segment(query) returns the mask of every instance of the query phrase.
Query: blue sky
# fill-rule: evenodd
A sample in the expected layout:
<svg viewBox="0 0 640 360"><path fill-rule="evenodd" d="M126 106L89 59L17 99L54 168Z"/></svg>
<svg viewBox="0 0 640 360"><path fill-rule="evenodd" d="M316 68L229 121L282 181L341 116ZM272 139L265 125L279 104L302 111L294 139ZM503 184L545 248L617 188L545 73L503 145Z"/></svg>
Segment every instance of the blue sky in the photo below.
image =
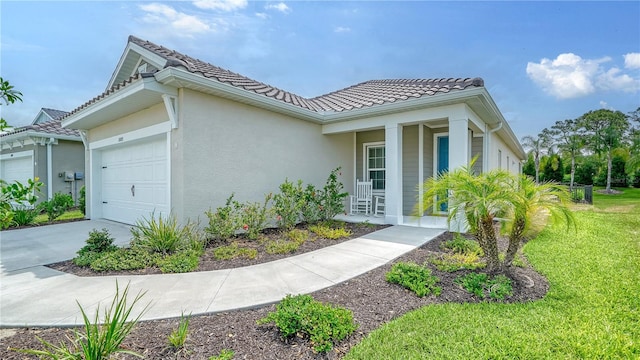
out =
<svg viewBox="0 0 640 360"><path fill-rule="evenodd" d="M15 126L29 124L42 106L69 111L104 91L131 34L302 96L313 97L371 79L400 78L482 77L488 90L518 137L536 133L560 120L578 117L588 111L603 107L628 112L640 107L640 2L480 2L282 1L210 0L169 2L155 1L4 1L0 1L0 74L24 94L24 102L1 107L2 117Z"/></svg>

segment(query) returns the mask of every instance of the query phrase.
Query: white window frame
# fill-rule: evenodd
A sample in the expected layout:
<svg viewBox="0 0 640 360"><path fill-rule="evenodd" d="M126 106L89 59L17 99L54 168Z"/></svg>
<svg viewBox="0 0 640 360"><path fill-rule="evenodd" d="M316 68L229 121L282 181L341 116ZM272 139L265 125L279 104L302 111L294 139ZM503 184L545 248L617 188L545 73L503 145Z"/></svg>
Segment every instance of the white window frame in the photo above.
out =
<svg viewBox="0 0 640 360"><path fill-rule="evenodd" d="M383 196L385 192L386 186L386 157L385 160L385 168L377 168L369 169L369 148L379 148L381 147L385 149L385 156L386 152L385 141L380 142L373 142L363 143L363 181L370 181L370 171L385 171L385 188L381 189L374 189L372 194Z"/></svg>

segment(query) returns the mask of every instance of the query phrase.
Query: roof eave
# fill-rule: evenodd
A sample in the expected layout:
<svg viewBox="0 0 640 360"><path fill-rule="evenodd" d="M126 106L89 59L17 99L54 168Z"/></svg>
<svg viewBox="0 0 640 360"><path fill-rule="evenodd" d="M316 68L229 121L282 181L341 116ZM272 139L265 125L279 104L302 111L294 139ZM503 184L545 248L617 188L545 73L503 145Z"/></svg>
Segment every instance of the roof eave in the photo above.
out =
<svg viewBox="0 0 640 360"><path fill-rule="evenodd" d="M9 134L1 137L2 142L15 141L19 140L33 137L52 138L60 140L81 141L81 137L80 136L60 134L56 134L44 132L40 132L31 130L26 130L28 131L23 131L12 134Z"/></svg>
<svg viewBox="0 0 640 360"><path fill-rule="evenodd" d="M323 114L309 110L272 98L259 94L225 83L193 73L183 69L172 67L168 67L156 73L155 77L160 83L171 86L188 88L218 96L235 101L280 113L316 123L322 124L324 119Z"/></svg>
<svg viewBox="0 0 640 360"><path fill-rule="evenodd" d="M108 122L128 115L147 108L162 102L162 94L166 94L177 96L177 89L160 84L155 80L153 76L148 77L144 77L103 98L98 100L75 113L67 117L62 120L62 127L83 130L88 130Z"/></svg>

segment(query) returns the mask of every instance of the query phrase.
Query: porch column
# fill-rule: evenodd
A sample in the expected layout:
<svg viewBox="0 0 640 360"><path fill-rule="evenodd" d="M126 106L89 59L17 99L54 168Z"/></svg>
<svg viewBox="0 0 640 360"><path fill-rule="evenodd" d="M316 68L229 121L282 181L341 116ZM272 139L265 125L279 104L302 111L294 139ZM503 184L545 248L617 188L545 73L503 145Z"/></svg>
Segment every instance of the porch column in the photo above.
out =
<svg viewBox="0 0 640 360"><path fill-rule="evenodd" d="M469 161L469 144L468 119L449 119L449 170L453 170L459 167L468 165Z"/></svg>
<svg viewBox="0 0 640 360"><path fill-rule="evenodd" d="M464 119L449 119L449 171L452 171L458 168L469 164L469 140L468 121L465 117ZM464 216L458 216L450 221L450 231L465 232L467 227ZM451 208L451 202L448 207Z"/></svg>
<svg viewBox="0 0 640 360"><path fill-rule="evenodd" d="M402 127L398 124L390 124L385 126L385 165L386 169L385 178L385 223L396 225L402 223L402 131Z"/></svg>

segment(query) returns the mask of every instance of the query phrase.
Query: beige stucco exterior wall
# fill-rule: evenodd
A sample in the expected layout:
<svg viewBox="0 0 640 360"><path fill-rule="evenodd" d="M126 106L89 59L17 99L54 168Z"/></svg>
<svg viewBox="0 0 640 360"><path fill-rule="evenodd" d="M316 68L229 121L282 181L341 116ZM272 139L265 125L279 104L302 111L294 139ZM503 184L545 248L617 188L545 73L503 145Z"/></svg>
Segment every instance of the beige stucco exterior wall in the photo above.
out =
<svg viewBox="0 0 640 360"><path fill-rule="evenodd" d="M90 130L88 133L89 142L93 142L124 134L125 133L144 128L153 125L168 121L168 115L165 107L162 102L151 107L116 120L107 123Z"/></svg>
<svg viewBox="0 0 640 360"><path fill-rule="evenodd" d="M322 186L333 168L342 167L341 179L347 192L353 191L349 180L353 178L353 134L322 135L320 125L286 116L250 106L185 89L180 96L181 119L179 129L172 132L172 180L173 186L172 203L174 211L181 218L203 218L206 210L223 205L226 199L233 193L238 201L263 201L265 193L276 193L280 184L287 179Z"/></svg>
<svg viewBox="0 0 640 360"><path fill-rule="evenodd" d="M488 159L489 163L489 169L501 169L508 170L517 175L520 171L519 164L520 160L516 154L511 148L507 146L505 142L496 132L492 134L488 134L490 137L490 146Z"/></svg>

